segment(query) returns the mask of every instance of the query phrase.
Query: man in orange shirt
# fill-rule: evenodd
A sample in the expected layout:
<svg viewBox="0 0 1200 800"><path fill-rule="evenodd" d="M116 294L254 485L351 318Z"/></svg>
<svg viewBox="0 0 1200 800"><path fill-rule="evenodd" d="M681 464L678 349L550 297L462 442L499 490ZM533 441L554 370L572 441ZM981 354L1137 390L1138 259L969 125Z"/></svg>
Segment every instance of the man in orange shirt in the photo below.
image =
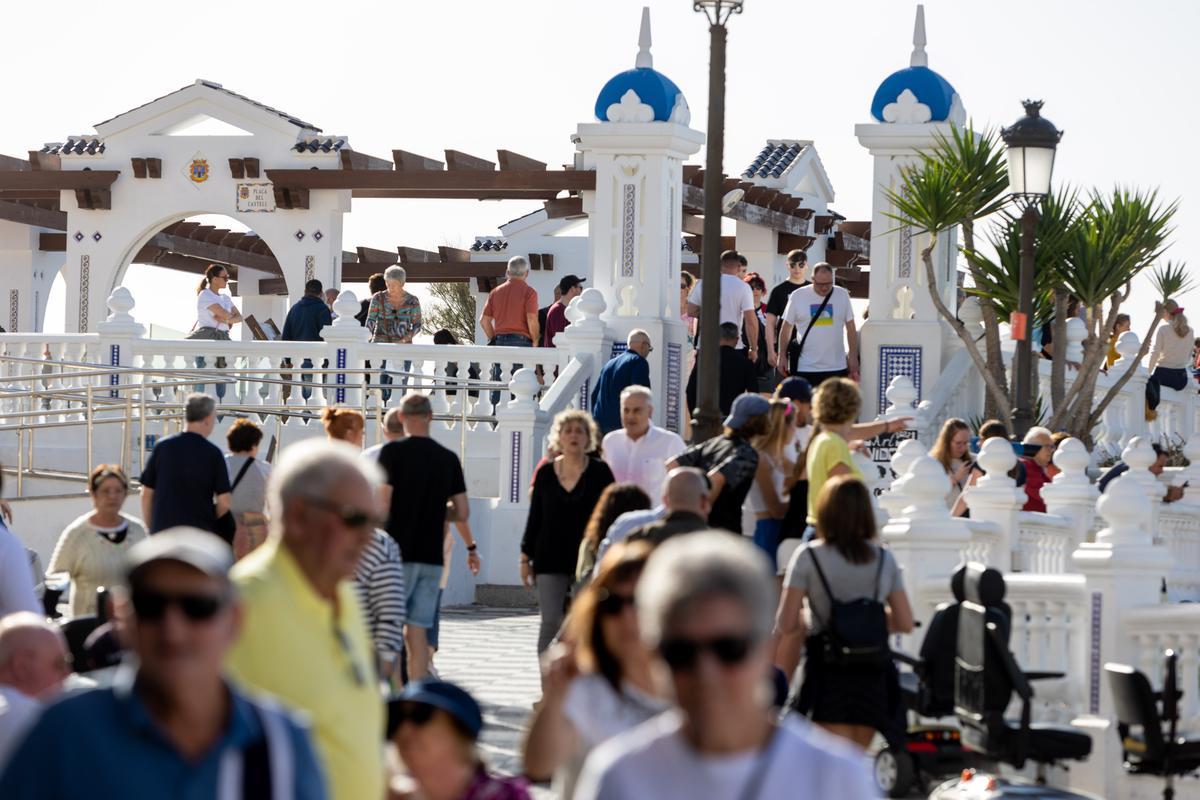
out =
<svg viewBox="0 0 1200 800"><path fill-rule="evenodd" d="M531 347L540 335L538 316L537 293L526 281L529 269L528 261L522 256L515 256L508 260L505 282L490 292L482 313L481 325L489 345ZM500 379L502 371L500 365L496 364L491 369L491 378L494 382ZM492 392L491 400L494 405L499 401L499 392ZM521 368L521 364L513 364L512 372Z"/></svg>

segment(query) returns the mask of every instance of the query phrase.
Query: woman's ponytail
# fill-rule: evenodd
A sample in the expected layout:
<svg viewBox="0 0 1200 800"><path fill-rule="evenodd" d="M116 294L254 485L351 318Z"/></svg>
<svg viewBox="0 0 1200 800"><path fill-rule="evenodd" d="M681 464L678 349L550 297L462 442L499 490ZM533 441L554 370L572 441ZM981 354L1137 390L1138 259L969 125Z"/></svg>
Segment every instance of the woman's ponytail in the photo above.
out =
<svg viewBox="0 0 1200 800"><path fill-rule="evenodd" d="M206 269L204 275L197 288L196 293L199 294L209 287L212 279L217 276L227 268L218 264L210 264Z"/></svg>

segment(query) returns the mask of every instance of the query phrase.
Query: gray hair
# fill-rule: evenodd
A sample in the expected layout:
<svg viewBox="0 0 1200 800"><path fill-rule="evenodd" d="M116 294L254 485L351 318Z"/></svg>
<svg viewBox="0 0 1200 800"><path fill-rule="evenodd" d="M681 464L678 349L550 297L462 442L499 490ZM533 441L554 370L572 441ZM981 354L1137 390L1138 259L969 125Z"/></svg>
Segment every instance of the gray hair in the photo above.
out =
<svg viewBox="0 0 1200 800"><path fill-rule="evenodd" d="M568 425L574 423L580 424L588 434L589 440L587 451L592 452L599 449L601 441L600 429L592 416L587 411L576 409L566 409L555 416L546 437L546 448L559 451L560 439L563 429Z"/></svg>
<svg viewBox="0 0 1200 800"><path fill-rule="evenodd" d="M506 271L507 277L523 277L527 275L529 271L529 264L527 260L524 256L514 256L508 260Z"/></svg>
<svg viewBox="0 0 1200 800"><path fill-rule="evenodd" d="M1053 440L1053 434L1048 428L1041 426L1033 426L1027 431L1022 440L1024 444L1031 444L1036 437L1043 437Z"/></svg>
<svg viewBox="0 0 1200 800"><path fill-rule="evenodd" d="M200 393L190 393L185 400L185 418L188 423L203 421L215 412L216 399L208 395Z"/></svg>
<svg viewBox="0 0 1200 800"><path fill-rule="evenodd" d="M404 434L404 429L402 419L402 410L398 407L391 407L385 414L383 420L383 426L388 433L395 434Z"/></svg>
<svg viewBox="0 0 1200 800"><path fill-rule="evenodd" d="M653 405L653 392L647 387L635 384L625 387L619 395L619 399L622 403L626 398L634 396L640 396L644 397L649 405Z"/></svg>
<svg viewBox="0 0 1200 800"><path fill-rule="evenodd" d="M407 279L407 273L403 268L397 265L393 265L386 268L383 274L385 281L395 281L404 284Z"/></svg>
<svg viewBox="0 0 1200 800"><path fill-rule="evenodd" d="M368 483L373 491L385 481L382 469L374 462L369 462L361 458L361 452L346 443L324 439L312 439L287 447L282 453L269 481L268 489L271 518L282 521L284 509L293 499L310 497L323 498L334 492L337 486L353 476L360 477Z"/></svg>
<svg viewBox="0 0 1200 800"><path fill-rule="evenodd" d="M651 341L650 336L647 331L640 329L634 329L629 334L627 338L627 346L631 346L639 339L644 339L648 342Z"/></svg>
<svg viewBox="0 0 1200 800"><path fill-rule="evenodd" d="M771 633L776 602L773 572L763 552L745 539L725 531L710 530L669 539L658 548L648 562L636 590L638 617L644 642L653 649L666 639L698 602L716 597L729 598L743 607L749 618L751 636L756 643L765 641Z"/></svg>
<svg viewBox="0 0 1200 800"><path fill-rule="evenodd" d="M421 417L432 416L432 406L429 398L427 395L415 392L410 392L403 397L400 404L401 413L407 416L412 416Z"/></svg>
<svg viewBox="0 0 1200 800"><path fill-rule="evenodd" d="M6 666L13 657L29 646L29 633L35 631L45 631L55 636L65 645L65 641L59 628L37 613L26 611L17 611L9 614L0 619L0 667Z"/></svg>

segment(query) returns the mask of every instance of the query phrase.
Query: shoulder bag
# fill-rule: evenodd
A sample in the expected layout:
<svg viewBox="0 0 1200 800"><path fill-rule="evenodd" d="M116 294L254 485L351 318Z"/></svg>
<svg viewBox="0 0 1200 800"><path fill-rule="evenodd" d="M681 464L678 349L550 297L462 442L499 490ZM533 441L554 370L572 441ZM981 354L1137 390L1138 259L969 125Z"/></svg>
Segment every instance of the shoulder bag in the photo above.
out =
<svg viewBox="0 0 1200 800"><path fill-rule="evenodd" d="M802 336L798 341L794 340L789 345L789 359L792 373L795 372L805 344L813 326L829 303L837 287L836 286L831 289L829 294L824 297L816 312L812 314L808 324Z"/></svg>
<svg viewBox="0 0 1200 800"><path fill-rule="evenodd" d="M217 519L215 533L231 545L236 534L237 524L235 516L231 510L226 512ZM254 463L255 459L249 457L239 471L231 485L230 494L235 490L249 469Z"/></svg>

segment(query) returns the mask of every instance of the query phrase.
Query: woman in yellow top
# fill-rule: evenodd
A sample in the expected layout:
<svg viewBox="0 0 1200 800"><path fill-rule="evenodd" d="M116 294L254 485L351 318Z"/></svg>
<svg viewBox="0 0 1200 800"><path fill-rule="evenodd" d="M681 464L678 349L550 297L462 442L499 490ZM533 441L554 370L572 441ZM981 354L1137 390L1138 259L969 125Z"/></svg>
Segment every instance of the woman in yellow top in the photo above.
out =
<svg viewBox="0 0 1200 800"><path fill-rule="evenodd" d="M857 384L847 378L830 378L821 383L813 399L813 415L819 430L810 443L805 456L808 479L808 502L806 540L810 539L816 522L815 513L816 501L826 481L835 476L848 474L862 480L863 476L851 457L851 445L880 434L904 430L911 417L855 424L863 402Z"/></svg>

